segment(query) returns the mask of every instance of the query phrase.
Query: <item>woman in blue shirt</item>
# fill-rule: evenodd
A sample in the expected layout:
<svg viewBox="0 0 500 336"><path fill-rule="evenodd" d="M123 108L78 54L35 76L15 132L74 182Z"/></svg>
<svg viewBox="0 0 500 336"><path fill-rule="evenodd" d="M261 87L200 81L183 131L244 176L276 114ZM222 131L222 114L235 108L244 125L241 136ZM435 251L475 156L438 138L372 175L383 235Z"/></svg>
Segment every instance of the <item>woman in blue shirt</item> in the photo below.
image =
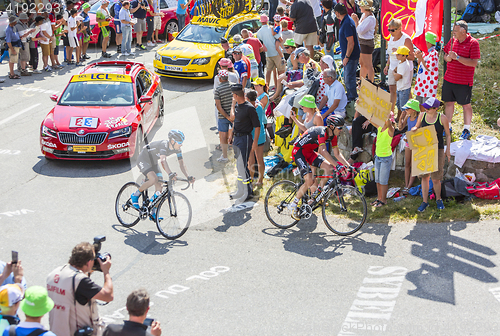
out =
<svg viewBox="0 0 500 336"><path fill-rule="evenodd" d="M250 90L247 94L247 99L256 109L260 124L260 135L251 134L255 137L258 136L258 145L257 150L250 152L248 164L252 179L255 175L255 163L257 160L259 176L258 180L254 185L258 187L262 186L263 182L265 166L263 156L264 158L264 145L266 141L266 136L265 129L267 122L265 111L269 103L269 97L266 91L267 90L267 86L263 78L257 78L253 83L255 90Z"/></svg>

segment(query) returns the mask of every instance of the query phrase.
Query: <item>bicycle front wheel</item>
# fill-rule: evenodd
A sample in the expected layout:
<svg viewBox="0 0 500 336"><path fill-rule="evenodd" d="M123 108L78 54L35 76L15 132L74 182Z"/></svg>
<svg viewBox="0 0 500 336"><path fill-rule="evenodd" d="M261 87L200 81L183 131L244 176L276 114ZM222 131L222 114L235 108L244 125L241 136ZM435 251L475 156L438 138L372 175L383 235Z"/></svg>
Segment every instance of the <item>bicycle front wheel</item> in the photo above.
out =
<svg viewBox="0 0 500 336"><path fill-rule="evenodd" d="M366 221L367 215L367 207L365 198L359 191L358 189L352 186L338 185L323 204L322 209L322 213L323 219L327 227L333 232L343 236L352 234L358 231Z"/></svg>
<svg viewBox="0 0 500 336"><path fill-rule="evenodd" d="M156 222L159 232L166 238L172 240L179 238L187 231L191 221L192 215L192 209L187 197L180 193L174 192L164 198L158 207L156 214Z"/></svg>
<svg viewBox="0 0 500 336"><path fill-rule="evenodd" d="M129 182L124 185L120 190L117 196L115 204L115 212L117 217L122 226L129 228L137 224L141 220L139 211L133 206L130 197L134 192L138 190L139 186L136 182ZM139 204L143 204L143 198L142 193L139 197Z"/></svg>
<svg viewBox="0 0 500 336"><path fill-rule="evenodd" d="M291 227L298 223L298 220L293 219L291 216L292 212L288 209L288 205L292 202L297 192L298 187L294 182L287 180L283 180L274 184L268 191L265 198L264 204L266 216L271 223L277 227L282 229L286 229Z"/></svg>

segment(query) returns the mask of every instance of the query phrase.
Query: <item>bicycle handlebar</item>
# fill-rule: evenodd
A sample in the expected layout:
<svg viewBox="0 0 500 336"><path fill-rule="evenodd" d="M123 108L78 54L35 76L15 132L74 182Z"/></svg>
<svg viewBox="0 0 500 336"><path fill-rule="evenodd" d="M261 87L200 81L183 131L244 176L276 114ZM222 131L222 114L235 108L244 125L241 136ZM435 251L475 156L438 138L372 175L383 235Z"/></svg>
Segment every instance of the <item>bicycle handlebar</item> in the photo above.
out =
<svg viewBox="0 0 500 336"><path fill-rule="evenodd" d="M187 190L191 184L194 189L194 182L192 183L187 179L180 178L176 178L174 179L170 179L169 181L161 180L160 183L161 181L164 185L168 185L170 182L172 185L173 186L174 185L176 181L185 182L187 183L186 187L180 189L183 190Z"/></svg>

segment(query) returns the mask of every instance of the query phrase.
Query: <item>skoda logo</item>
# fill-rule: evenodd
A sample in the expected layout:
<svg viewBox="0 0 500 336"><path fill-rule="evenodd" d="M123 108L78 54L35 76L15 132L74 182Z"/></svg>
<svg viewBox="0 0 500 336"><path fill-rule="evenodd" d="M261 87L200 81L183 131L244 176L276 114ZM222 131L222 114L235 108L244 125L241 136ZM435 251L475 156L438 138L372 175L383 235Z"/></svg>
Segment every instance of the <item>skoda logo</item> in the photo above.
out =
<svg viewBox="0 0 500 336"><path fill-rule="evenodd" d="M80 135L84 135L85 131L85 130L82 129L78 131L77 134Z"/></svg>
<svg viewBox="0 0 500 336"><path fill-rule="evenodd" d="M178 56L172 56L172 58L174 61L177 57Z"/></svg>

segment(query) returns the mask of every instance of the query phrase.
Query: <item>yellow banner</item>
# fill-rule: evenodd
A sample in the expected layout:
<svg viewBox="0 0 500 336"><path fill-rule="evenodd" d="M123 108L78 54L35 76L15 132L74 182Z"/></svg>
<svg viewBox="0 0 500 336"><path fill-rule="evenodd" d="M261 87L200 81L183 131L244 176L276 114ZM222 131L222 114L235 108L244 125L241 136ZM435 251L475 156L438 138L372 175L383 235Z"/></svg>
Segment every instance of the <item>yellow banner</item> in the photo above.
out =
<svg viewBox="0 0 500 336"><path fill-rule="evenodd" d="M356 111L357 111L368 119L377 127L383 127L390 114L392 105L390 101L390 94L374 85L365 79L361 78L361 85L359 93L359 98L356 105Z"/></svg>
<svg viewBox="0 0 500 336"><path fill-rule="evenodd" d="M434 125L423 127L413 131L408 131L406 134L409 146L412 151L412 176L419 176L423 174L427 174L438 171L438 144L437 135Z"/></svg>
<svg viewBox="0 0 500 336"><path fill-rule="evenodd" d="M192 18L191 23L198 24L200 24L214 26L224 27L228 25L228 21L224 19L221 19L211 15L212 16L196 16Z"/></svg>
<svg viewBox="0 0 500 336"><path fill-rule="evenodd" d="M71 82L75 82L96 81L108 81L127 82L131 83L132 81L131 77L128 75L113 74L105 73L93 73L91 74L86 74L74 75L71 80Z"/></svg>

